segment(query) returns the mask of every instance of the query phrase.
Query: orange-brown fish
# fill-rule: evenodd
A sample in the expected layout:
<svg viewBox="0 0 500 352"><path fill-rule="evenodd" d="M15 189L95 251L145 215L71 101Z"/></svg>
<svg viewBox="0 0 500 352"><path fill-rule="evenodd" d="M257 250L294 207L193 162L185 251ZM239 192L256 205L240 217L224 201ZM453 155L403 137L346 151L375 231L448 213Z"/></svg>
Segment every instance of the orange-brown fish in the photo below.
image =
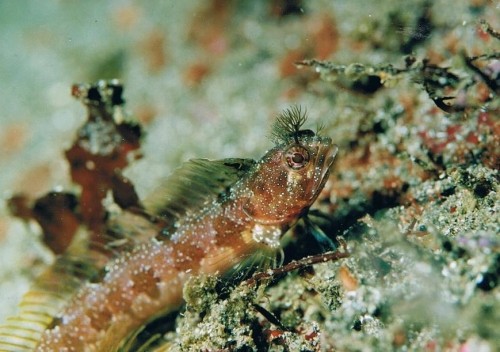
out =
<svg viewBox="0 0 500 352"><path fill-rule="evenodd" d="M230 159L215 161L200 159L186 163L167 182L167 191L158 192L146 202L149 211L165 219L169 225L160 235L115 259L107 265L104 276L99 283L86 283L42 335L35 351L114 351L126 337L153 318L177 309L183 304L182 292L184 284L191 276L203 274L222 275L240 266L280 251L280 238L312 205L326 182L337 150L330 138L320 136L310 130L301 129L305 121L305 115L297 108L291 108L279 116L271 132L277 144L258 161L242 159Z"/></svg>

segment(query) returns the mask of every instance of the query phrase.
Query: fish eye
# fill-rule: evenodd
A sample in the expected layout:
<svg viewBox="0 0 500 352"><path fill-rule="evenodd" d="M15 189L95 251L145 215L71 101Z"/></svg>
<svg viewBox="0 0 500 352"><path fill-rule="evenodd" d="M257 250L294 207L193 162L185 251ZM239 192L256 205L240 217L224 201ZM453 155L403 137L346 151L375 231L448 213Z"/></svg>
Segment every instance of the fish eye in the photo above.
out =
<svg viewBox="0 0 500 352"><path fill-rule="evenodd" d="M288 166L294 170L298 170L306 166L309 161L310 157L309 158L309 153L306 148L299 146L295 145L286 150L284 155Z"/></svg>

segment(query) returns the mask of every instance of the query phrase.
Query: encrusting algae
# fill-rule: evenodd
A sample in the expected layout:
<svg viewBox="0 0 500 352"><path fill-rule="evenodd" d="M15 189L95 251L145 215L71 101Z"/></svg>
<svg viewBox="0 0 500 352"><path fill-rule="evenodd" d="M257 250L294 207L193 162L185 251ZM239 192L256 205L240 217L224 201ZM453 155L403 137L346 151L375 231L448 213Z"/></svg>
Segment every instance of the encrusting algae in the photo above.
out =
<svg viewBox="0 0 500 352"><path fill-rule="evenodd" d="M301 129L307 117L297 106L282 112L271 129L275 145L258 161L246 159L227 159L214 161L199 159L188 161L166 180L165 186L136 207L136 211L160 226L156 235L141 240L132 248L114 254L104 268L100 279L84 283L64 307L43 330L36 344L35 351L112 351L118 349L126 338L152 319L178 309L183 303L182 290L187 280L196 275L223 275L253 265L275 265L281 253L280 240L284 233L306 214L327 181L337 150L330 138L320 136L311 130ZM0 343L0 347L11 351L7 345Z"/></svg>

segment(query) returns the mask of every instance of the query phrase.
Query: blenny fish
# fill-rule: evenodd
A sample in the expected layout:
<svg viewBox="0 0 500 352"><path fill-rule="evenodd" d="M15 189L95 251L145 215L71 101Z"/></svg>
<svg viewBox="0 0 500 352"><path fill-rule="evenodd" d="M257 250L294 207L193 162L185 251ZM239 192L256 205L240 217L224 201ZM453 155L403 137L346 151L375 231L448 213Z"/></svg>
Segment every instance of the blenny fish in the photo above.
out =
<svg viewBox="0 0 500 352"><path fill-rule="evenodd" d="M113 351L119 349L124 340L142 326L157 317L177 310L183 303L183 285L194 275L223 275L262 261L271 261L279 257L281 238L311 207L326 183L337 149L330 139L303 127L307 115L297 107L291 107L278 116L270 132L275 144L260 160L240 159L209 160L197 159L185 163L166 180L165 186L143 201L145 212L163 220L164 225L157 235L141 242L131 250L121 252L106 265L99 281L84 283L73 297L47 326L36 343L35 351Z"/></svg>

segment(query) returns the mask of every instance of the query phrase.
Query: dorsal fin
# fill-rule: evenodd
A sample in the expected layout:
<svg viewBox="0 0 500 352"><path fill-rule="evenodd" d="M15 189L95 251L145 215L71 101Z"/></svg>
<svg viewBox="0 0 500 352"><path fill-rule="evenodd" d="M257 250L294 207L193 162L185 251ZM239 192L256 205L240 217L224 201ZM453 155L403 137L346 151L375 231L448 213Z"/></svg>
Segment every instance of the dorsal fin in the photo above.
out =
<svg viewBox="0 0 500 352"><path fill-rule="evenodd" d="M193 159L185 163L172 174L165 179L160 187L147 198L144 202L147 211L163 219L169 225L170 225L188 212L198 209L208 202L227 192L228 189L248 172L256 162L251 159L230 158L221 160Z"/></svg>

